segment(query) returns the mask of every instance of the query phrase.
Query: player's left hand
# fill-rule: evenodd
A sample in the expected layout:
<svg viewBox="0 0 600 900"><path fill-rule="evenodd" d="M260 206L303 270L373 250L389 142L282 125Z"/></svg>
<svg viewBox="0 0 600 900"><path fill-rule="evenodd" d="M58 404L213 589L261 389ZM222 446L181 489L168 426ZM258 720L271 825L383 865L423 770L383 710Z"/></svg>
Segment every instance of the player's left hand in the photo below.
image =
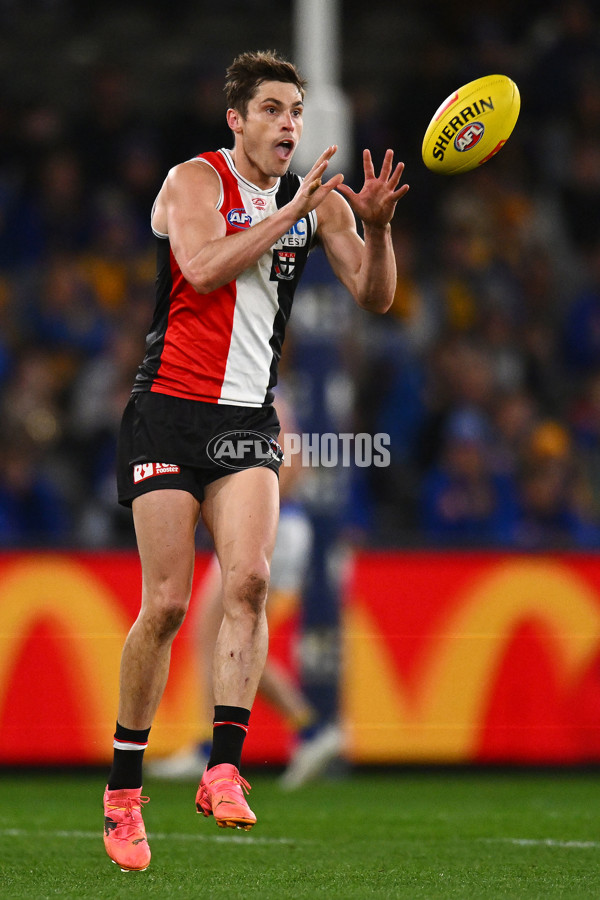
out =
<svg viewBox="0 0 600 900"><path fill-rule="evenodd" d="M400 183L404 168L404 163L400 162L393 168L393 152L390 148L386 151L379 176L376 176L370 151L366 148L363 152L364 184L360 192L356 193L346 184L339 184L336 188L347 200L353 211L362 221L364 225L375 227L384 227L391 221L398 200L407 193L410 185Z"/></svg>

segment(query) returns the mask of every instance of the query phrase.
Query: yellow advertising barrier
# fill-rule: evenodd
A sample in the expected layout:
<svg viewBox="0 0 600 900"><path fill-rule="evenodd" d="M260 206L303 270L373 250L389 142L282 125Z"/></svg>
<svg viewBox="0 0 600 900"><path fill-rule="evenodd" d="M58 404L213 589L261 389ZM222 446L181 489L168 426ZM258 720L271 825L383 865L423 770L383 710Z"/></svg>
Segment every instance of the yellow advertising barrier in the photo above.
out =
<svg viewBox="0 0 600 900"><path fill-rule="evenodd" d="M73 683L79 686L83 721L80 727L86 730L85 741L92 759L106 740L107 729L113 728L118 694L118 677L120 650L130 625L123 608L92 572L73 557L43 556L16 558L13 564L3 568L0 584L0 709L5 708L8 690L19 683L18 662L26 642L36 625L43 622L49 627L68 665ZM45 647L35 647L40 694L52 688L53 672L44 665ZM48 732L36 734L36 697L27 704L31 727L32 757L38 756L33 747L48 740ZM56 721L53 728L65 730L65 742L72 734L72 723ZM4 723L4 728L10 730L10 723Z"/></svg>
<svg viewBox="0 0 600 900"><path fill-rule="evenodd" d="M343 592L343 671L340 691L343 719L349 733L349 758L360 763L437 762L587 762L600 760L600 561L592 555L513 556L499 553L364 553L353 558ZM109 758L117 706L119 660L123 641L138 611L141 578L136 553L8 553L0 556L0 764L104 764ZM167 753L196 737L199 694L190 625L187 619L175 643L169 683L152 732L151 753ZM284 723L260 701L256 704L246 752L247 762L284 763L292 741ZM297 614L293 604L287 604L271 620L271 652L291 666ZM195 586L202 576L208 557L198 556Z"/></svg>
<svg viewBox="0 0 600 900"><path fill-rule="evenodd" d="M376 600L371 590L367 596L355 595L347 610L344 629L345 651L345 713L352 730L352 749L355 759L379 762L403 760L428 761L463 761L477 758L480 733L501 664L513 635L522 623L530 623L549 652L561 690L568 694L598 657L600 636L600 607L598 594L577 570L551 560L513 559L509 557L487 567L481 576L460 591L459 602L442 611L434 631L426 633L426 643L410 690L396 663L398 648L393 633L381 634L372 612ZM523 671L519 676L525 681L529 672ZM402 628L402 614L398 614L398 626ZM422 556L419 565L430 565ZM418 596L404 602L419 602ZM398 598L389 597L389 602L398 602Z"/></svg>

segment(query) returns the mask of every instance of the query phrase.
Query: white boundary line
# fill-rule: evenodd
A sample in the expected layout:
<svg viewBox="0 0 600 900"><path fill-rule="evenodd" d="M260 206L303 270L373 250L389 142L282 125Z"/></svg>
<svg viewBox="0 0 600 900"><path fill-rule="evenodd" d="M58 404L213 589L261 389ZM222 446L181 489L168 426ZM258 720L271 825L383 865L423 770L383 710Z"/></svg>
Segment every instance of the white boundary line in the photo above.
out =
<svg viewBox="0 0 600 900"><path fill-rule="evenodd" d="M230 842L242 844L267 845L294 845L311 843L310 841L285 838L274 838L248 835L228 834L224 835L218 834L209 835L177 833L149 832L147 837L152 841L195 842L205 843L220 842ZM509 844L522 847L546 847L562 849L574 849L595 850L600 849L600 841L587 841L548 839L533 839L506 837L488 838L482 837L474 839L480 842ZM102 830L94 831L72 830L32 830L13 828L0 829L0 837L38 837L98 840L102 835Z"/></svg>
<svg viewBox="0 0 600 900"><path fill-rule="evenodd" d="M176 842L226 842L273 845L292 845L300 843L298 841L286 838L273 838L257 836L232 834L224 835L210 835L175 833L164 833L148 831L148 840L153 841L170 840ZM99 840L102 836L102 829L95 831L61 830L32 830L9 828L0 830L0 837L37 837L83 839L92 839Z"/></svg>
<svg viewBox="0 0 600 900"><path fill-rule="evenodd" d="M502 837L496 838L479 838L478 840L490 843L507 843L517 846L530 847L546 847L568 849L600 849L600 842L596 841L583 841L569 840L547 839L533 839Z"/></svg>

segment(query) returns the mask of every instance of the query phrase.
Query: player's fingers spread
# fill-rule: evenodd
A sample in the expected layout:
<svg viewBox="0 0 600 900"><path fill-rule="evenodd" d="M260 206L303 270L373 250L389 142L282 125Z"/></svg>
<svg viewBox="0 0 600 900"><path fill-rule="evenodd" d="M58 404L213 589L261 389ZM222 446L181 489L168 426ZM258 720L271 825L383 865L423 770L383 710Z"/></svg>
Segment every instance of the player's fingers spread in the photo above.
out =
<svg viewBox="0 0 600 900"><path fill-rule="evenodd" d="M399 182L402 176L405 166L404 162L399 162L396 166L389 180L390 185L394 188Z"/></svg>
<svg viewBox="0 0 600 900"><path fill-rule="evenodd" d="M318 179L318 187L322 187L327 193L335 189L340 185L343 180L343 176L340 172L327 181L326 183L322 183L322 179Z"/></svg>
<svg viewBox="0 0 600 900"><path fill-rule="evenodd" d="M392 170L393 158L393 151L389 148L385 153L381 169L381 178L387 181L389 178Z"/></svg>
<svg viewBox="0 0 600 900"><path fill-rule="evenodd" d="M363 164L364 172L366 177L374 177L375 173L371 155L370 150L366 149L363 152Z"/></svg>
<svg viewBox="0 0 600 900"><path fill-rule="evenodd" d="M342 173L338 173L330 179L327 183L327 187L330 187L332 190L338 188L342 183L344 179L344 175Z"/></svg>
<svg viewBox="0 0 600 900"><path fill-rule="evenodd" d="M327 162L337 151L337 145L331 145L322 153L316 162L315 166L321 165L323 162Z"/></svg>
<svg viewBox="0 0 600 900"><path fill-rule="evenodd" d="M350 201L357 196L356 192L348 185L347 185L341 181L335 186L338 191Z"/></svg>
<svg viewBox="0 0 600 900"><path fill-rule="evenodd" d="M316 175L320 175L324 171L328 164L328 158L326 158L326 152L324 152L315 162L312 167L306 175L305 179L308 183Z"/></svg>
<svg viewBox="0 0 600 900"><path fill-rule="evenodd" d="M309 184L316 179L320 179L327 167L329 161L325 160L317 164L316 164L306 176L306 180Z"/></svg>
<svg viewBox="0 0 600 900"><path fill-rule="evenodd" d="M407 193L409 189L409 184L402 184L398 189L393 192L393 197L396 202L399 199Z"/></svg>

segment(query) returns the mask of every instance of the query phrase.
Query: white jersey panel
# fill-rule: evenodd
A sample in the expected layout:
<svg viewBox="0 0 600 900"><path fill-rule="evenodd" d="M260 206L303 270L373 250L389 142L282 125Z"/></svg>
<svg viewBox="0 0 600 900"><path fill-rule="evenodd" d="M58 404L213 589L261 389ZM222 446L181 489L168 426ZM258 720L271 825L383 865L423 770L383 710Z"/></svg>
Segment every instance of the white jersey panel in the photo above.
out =
<svg viewBox="0 0 600 900"><path fill-rule="evenodd" d="M237 403L235 399L228 400L224 398L244 398L245 405L263 405L269 381L272 352L270 341L273 334L275 318L279 310L277 282L270 280L273 253L271 247L256 263L238 276L235 308L230 345L222 388L220 404ZM245 210L254 225L276 212L277 208L275 197L279 184L267 191L260 191L237 175L238 186Z"/></svg>

